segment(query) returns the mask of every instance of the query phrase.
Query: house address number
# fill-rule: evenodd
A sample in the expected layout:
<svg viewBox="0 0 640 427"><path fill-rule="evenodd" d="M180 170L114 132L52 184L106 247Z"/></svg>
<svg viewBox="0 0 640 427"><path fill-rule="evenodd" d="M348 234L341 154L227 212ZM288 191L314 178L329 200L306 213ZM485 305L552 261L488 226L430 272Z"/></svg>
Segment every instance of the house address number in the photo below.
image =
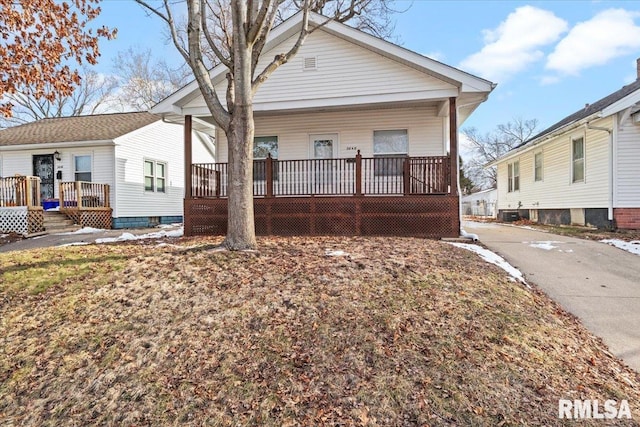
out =
<svg viewBox="0 0 640 427"><path fill-rule="evenodd" d="M346 149L346 151L357 151L357 146L347 146Z"/></svg>

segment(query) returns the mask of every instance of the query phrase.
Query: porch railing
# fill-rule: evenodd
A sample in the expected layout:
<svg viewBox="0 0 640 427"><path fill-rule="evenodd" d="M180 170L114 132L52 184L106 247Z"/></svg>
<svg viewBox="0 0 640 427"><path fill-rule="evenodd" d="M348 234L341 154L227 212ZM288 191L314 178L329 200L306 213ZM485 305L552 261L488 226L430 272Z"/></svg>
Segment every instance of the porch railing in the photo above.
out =
<svg viewBox="0 0 640 427"><path fill-rule="evenodd" d="M364 158L359 154L352 158L293 160L279 160L270 158L254 161L254 196L274 197L328 195L334 196L347 195L390 195L445 194L449 192L449 156L427 157L397 157L392 156ZM191 197L199 198L228 197L228 163L200 163L192 165Z"/></svg>
<svg viewBox="0 0 640 427"><path fill-rule="evenodd" d="M16 176L12 177L6 177L0 178L0 207L5 207L24 206L31 207L40 206L41 202L40 189L40 178L32 176Z"/></svg>
<svg viewBox="0 0 640 427"><path fill-rule="evenodd" d="M102 184L90 182L78 181L72 182L62 182L59 186L60 209L86 209L110 207L110 188L108 184Z"/></svg>

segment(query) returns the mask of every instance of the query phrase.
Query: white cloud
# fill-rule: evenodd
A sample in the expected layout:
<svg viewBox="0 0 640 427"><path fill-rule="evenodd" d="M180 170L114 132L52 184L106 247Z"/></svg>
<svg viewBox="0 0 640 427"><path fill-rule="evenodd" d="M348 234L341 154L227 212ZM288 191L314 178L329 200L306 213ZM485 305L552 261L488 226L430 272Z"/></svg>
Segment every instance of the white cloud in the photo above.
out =
<svg viewBox="0 0 640 427"><path fill-rule="evenodd" d="M482 50L464 59L459 65L462 69L477 73L484 77L494 81L503 80L527 68L533 63L543 58L544 54L539 48L555 42L568 28L567 22L559 18L549 11L530 6L517 7L495 30L483 30L485 45Z"/></svg>
<svg viewBox="0 0 640 427"><path fill-rule="evenodd" d="M565 38L558 43L554 51L547 59L546 68L564 75L578 75L581 70L591 67L604 64L614 58L629 54L640 48L640 27L635 24L634 20L640 13L628 11L621 9L609 9L599 13L589 20L578 24L573 27Z"/></svg>
<svg viewBox="0 0 640 427"><path fill-rule="evenodd" d="M558 83L561 79L557 76L552 76L548 75L550 76L544 76L539 79L540 84L543 86L550 85Z"/></svg>

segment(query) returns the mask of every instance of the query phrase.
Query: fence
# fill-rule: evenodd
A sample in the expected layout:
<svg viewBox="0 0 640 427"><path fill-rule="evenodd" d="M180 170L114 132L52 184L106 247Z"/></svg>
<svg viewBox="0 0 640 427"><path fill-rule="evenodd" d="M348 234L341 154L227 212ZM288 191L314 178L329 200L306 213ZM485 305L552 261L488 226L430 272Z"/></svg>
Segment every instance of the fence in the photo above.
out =
<svg viewBox="0 0 640 427"><path fill-rule="evenodd" d="M431 157L407 157L387 156L364 158L358 153L354 158L294 160L280 160L269 158L255 161L253 171L254 181L253 190L254 196L275 197L324 195L329 196L364 195L402 195L449 194L449 158L445 156ZM228 163L192 164L192 181L191 196L195 198L213 198L228 197Z"/></svg>
<svg viewBox="0 0 640 427"><path fill-rule="evenodd" d="M110 207L109 196L110 189L108 184L103 184L79 181L73 182L61 182L59 188L59 194L60 206L62 209L69 208L106 208Z"/></svg>
<svg viewBox="0 0 640 427"><path fill-rule="evenodd" d="M25 206L29 207L40 206L41 202L40 189L40 178L31 176L16 176L0 178L0 207L10 207Z"/></svg>

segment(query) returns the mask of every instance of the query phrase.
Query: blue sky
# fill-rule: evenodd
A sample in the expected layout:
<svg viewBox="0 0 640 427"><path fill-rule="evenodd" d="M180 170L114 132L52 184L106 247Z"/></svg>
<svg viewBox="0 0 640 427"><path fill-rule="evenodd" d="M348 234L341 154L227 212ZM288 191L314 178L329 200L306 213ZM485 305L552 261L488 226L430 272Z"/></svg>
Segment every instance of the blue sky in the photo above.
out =
<svg viewBox="0 0 640 427"><path fill-rule="evenodd" d="M400 44L407 48L498 83L497 87L488 99L462 127L474 126L484 133L516 117L539 120L541 129L637 79L636 58L640 57L640 1L422 1L396 1L397 9L410 8L407 12L396 15L395 34ZM105 0L99 23L118 28L117 40L101 43L102 58L97 71L109 74L114 56L132 46L151 48L157 57L177 61L178 55L173 46L166 41L166 29L158 18L150 17L137 5L127 0Z"/></svg>

